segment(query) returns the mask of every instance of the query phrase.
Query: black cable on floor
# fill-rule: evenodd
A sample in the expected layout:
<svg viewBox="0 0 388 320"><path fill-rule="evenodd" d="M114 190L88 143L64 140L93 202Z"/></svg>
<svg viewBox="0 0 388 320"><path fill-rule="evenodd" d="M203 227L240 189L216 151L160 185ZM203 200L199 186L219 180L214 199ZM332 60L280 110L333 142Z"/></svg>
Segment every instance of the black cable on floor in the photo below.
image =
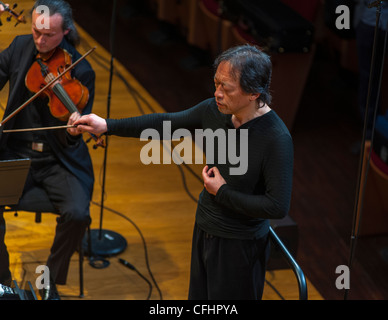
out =
<svg viewBox="0 0 388 320"><path fill-rule="evenodd" d="M146 300L149 300L151 296L153 287L152 286L151 282L139 272L135 266L131 264L127 261L121 258L118 258L119 262L123 264L123 265L136 272L142 279L146 281L149 286L149 293Z"/></svg>
<svg viewBox="0 0 388 320"><path fill-rule="evenodd" d="M145 255L146 266L150 276L155 286L156 287L160 297L160 300L164 300L163 299L162 293L156 281L150 268L149 262L148 255L147 245L144 237L140 229L133 220L118 211L108 207L104 206L104 210L105 209L123 218L131 223L135 228L138 232L142 240L144 249ZM98 206L102 206L100 204L94 201L90 201L94 204Z"/></svg>

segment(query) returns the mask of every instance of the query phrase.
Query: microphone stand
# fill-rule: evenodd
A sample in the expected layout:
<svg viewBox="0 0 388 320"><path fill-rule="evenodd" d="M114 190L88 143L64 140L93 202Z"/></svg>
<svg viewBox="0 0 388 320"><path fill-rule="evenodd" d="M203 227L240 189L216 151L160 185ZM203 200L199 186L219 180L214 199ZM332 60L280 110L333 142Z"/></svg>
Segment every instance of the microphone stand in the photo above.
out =
<svg viewBox="0 0 388 320"><path fill-rule="evenodd" d="M120 253L126 249L127 243L124 237L113 231L102 229L104 205L105 183L108 145L108 135L106 135L106 146L104 150L103 173L100 212L100 222L99 229L90 230L88 235L89 239L89 245L88 249L91 258L94 254L99 257L106 257L116 255ZM116 4L118 0L113 0L113 6L111 24L111 31L110 38L111 36L110 47L111 53L110 72L107 105L107 118L110 118L110 106L113 72L115 32ZM108 263L105 259L104 266L107 266ZM98 268L102 268L99 265ZM93 244L93 247L90 245Z"/></svg>
<svg viewBox="0 0 388 320"><path fill-rule="evenodd" d="M371 132L371 146L369 151L368 160L365 167L364 183L361 190L362 171L364 160L365 162L364 156L369 109L372 85L372 81L377 63L376 62L376 51L378 35L378 29L380 20L382 0L378 1L375 1L369 4L368 8L376 7L376 21L374 39L372 50L372 57L370 69L367 98L364 119L364 125L361 146L358 174L358 180L356 192L356 196L353 215L353 222L348 266L350 272L354 257L357 239L361 223L362 211L362 206L365 186L367 178L373 142L374 131L381 85L383 68L381 68L378 84L376 102L374 108L373 118ZM344 299L347 300L350 288L345 289ZM387 33L385 33L385 38L383 50L386 45ZM382 55L382 67L384 64L384 55Z"/></svg>

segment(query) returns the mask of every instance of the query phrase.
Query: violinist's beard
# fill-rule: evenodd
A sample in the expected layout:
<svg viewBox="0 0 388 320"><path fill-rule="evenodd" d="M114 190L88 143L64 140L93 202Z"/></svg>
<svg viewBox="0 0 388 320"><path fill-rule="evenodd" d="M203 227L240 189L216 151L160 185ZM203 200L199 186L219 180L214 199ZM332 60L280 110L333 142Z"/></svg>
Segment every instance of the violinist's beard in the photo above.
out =
<svg viewBox="0 0 388 320"><path fill-rule="evenodd" d="M48 53L55 49L59 44L57 46L56 42L54 48L52 43L51 45L46 43L44 44L40 44L36 42L35 43L35 47L38 52L43 53Z"/></svg>
<svg viewBox="0 0 388 320"><path fill-rule="evenodd" d="M43 46L39 45L35 44L37 45L35 45L38 52L41 53L46 53L52 50L49 50L44 44Z"/></svg>

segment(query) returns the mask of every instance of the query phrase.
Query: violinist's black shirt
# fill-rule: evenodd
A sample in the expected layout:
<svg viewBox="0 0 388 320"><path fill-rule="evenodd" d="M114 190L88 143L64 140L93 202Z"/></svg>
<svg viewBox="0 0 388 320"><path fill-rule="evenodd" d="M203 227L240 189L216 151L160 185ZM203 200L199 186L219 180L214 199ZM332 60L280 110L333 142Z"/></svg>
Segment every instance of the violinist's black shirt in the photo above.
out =
<svg viewBox="0 0 388 320"><path fill-rule="evenodd" d="M88 149L80 135L76 140L69 135L66 130L39 131L27 134L21 133L5 133L0 131L0 153L6 151L10 148L12 139L47 142L50 151L60 163L78 178L88 194L92 194L94 182L94 174L91 160ZM26 86L25 78L36 56L36 50L32 35L17 36L7 48L0 52L0 91L8 82L9 86L9 95L3 118L7 117L26 101L32 94ZM47 98L42 97L35 100L33 104L29 105L22 111L3 125L2 130L65 125L66 122L61 121L52 116L47 105ZM86 114L91 112L94 100L95 85L95 74L88 61L84 59L71 70L71 75L89 89L89 98L87 104L81 114ZM67 51L72 57L73 62L80 58L81 54L64 38L59 46Z"/></svg>

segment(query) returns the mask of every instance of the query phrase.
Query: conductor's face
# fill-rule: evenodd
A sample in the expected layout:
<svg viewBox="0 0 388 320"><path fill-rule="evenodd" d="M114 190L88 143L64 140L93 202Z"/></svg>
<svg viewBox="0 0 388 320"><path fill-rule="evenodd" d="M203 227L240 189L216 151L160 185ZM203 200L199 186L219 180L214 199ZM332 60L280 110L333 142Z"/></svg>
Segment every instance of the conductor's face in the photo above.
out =
<svg viewBox="0 0 388 320"><path fill-rule="evenodd" d="M41 53L47 53L51 51L57 47L61 42L63 38L70 30L63 30L62 26L63 24L63 19L61 15L57 13L51 16L46 17L33 11L32 16L32 33L35 45L37 50ZM46 19L47 21L43 20Z"/></svg>
<svg viewBox="0 0 388 320"><path fill-rule="evenodd" d="M239 80L239 74L234 74L231 67L230 63L226 61L220 63L217 69L216 73L214 77L215 89L215 93L214 93L219 111L225 114L236 114L238 113L250 105L252 102L251 98L252 94L249 94L243 91L240 85Z"/></svg>

